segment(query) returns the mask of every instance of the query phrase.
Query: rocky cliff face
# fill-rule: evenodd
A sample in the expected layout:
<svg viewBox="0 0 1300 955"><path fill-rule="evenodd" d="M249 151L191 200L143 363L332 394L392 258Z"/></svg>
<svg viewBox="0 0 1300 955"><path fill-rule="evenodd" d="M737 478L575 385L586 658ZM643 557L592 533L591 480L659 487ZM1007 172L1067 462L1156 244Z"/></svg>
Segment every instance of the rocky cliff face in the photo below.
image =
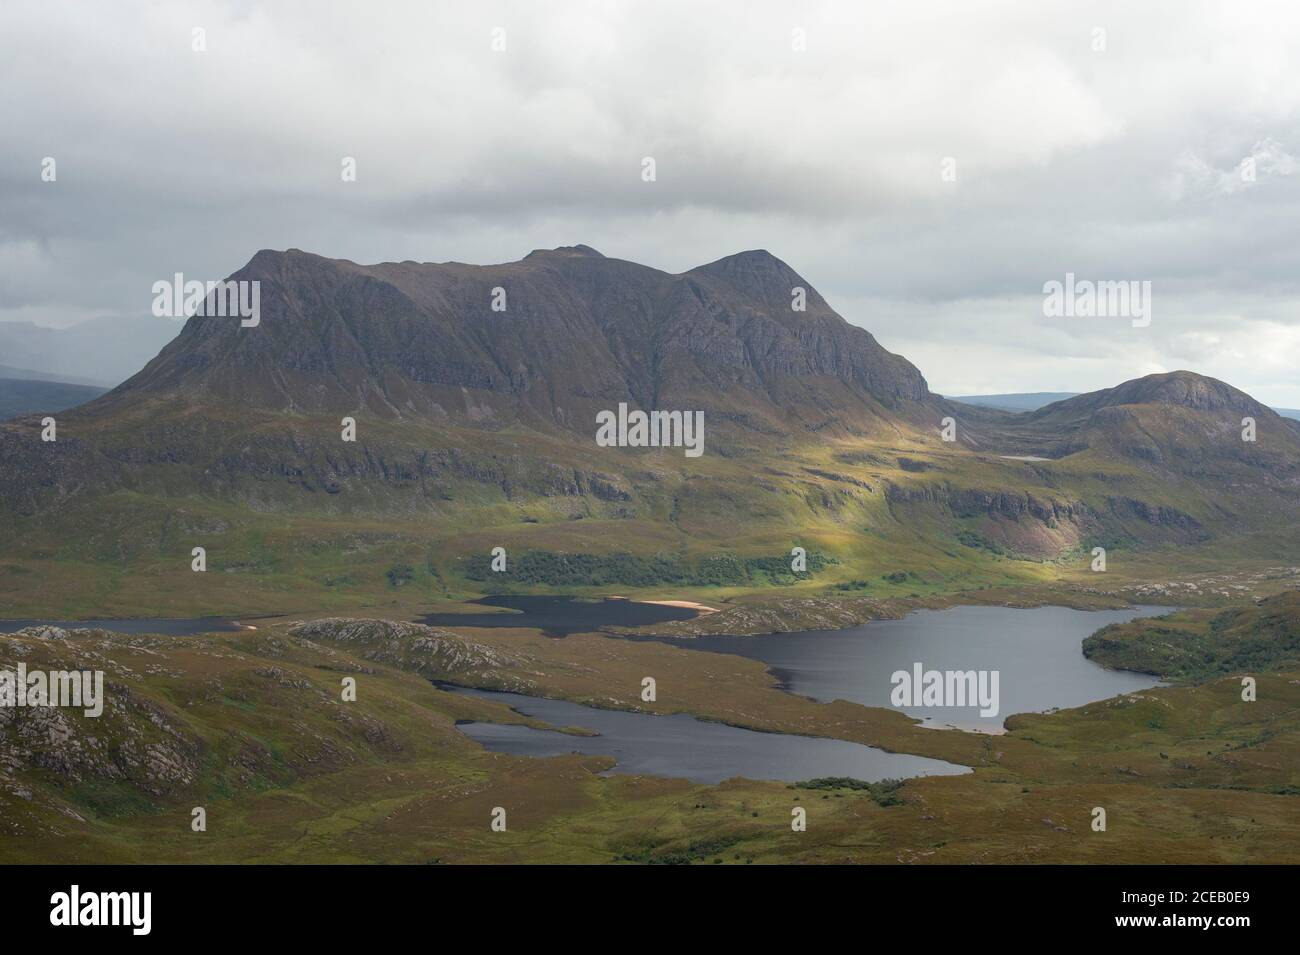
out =
<svg viewBox="0 0 1300 955"><path fill-rule="evenodd" d="M142 371L92 407L113 411L162 394L191 402L302 412L360 412L394 418L433 416L491 428L518 421L534 426L589 432L596 412L626 402L632 407L705 410L759 430L805 430L838 413L851 419L930 396L924 378L909 362L884 350L867 331L845 322L803 278L766 251L744 252L678 275L603 256L586 246L533 252L520 262L491 266L405 262L366 266L296 251L259 253L232 279L261 282L261 324L246 328L234 317L197 317ZM806 297L806 310L793 309L795 294Z"/></svg>
<svg viewBox="0 0 1300 955"><path fill-rule="evenodd" d="M295 250L258 252L231 280L260 283L260 321L248 328L235 316L199 315L139 373L97 401L59 414L59 442L41 443L35 418L0 427L0 450L17 465L0 475L0 511L24 515L121 487L264 500L270 507L294 506L276 487L337 495L362 485L417 490L423 499L439 500L456 481L495 485L508 500L517 494L589 496L610 503L630 500L629 479L610 472L621 458L595 454L596 415L620 408L703 413L709 454L738 455L793 440L814 441L896 431L915 419L930 420L932 396L917 369L838 316L806 280L766 251L743 252L676 275L575 247L535 251L518 262L490 266L404 262L364 266ZM341 417L356 416L362 436L355 445L338 441ZM524 433L545 443L521 446Z"/></svg>

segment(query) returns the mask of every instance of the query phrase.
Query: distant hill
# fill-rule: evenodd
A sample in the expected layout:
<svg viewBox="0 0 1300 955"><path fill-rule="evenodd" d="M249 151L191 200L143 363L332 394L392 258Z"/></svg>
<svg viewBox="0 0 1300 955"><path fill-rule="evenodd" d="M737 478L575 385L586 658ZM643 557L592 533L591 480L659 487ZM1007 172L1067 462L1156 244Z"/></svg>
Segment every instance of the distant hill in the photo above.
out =
<svg viewBox="0 0 1300 955"><path fill-rule="evenodd" d="M138 371L181 331L182 321L146 316L105 316L64 328L51 328L28 322L0 322L0 352L6 368L0 370L0 377L19 378L37 377L47 380L59 380L85 384L115 385ZM25 373L12 374L9 367Z"/></svg>
<svg viewBox="0 0 1300 955"><path fill-rule="evenodd" d="M1113 388L1077 395L1022 414L1008 415L985 411L970 412L969 429L980 446L1014 446L1016 454L1059 459L1085 455L1099 464L1125 462L1173 480L1188 479L1216 498L1251 487L1268 487L1289 495L1300 473L1300 425L1283 418L1242 391L1215 379L1182 370L1127 381ZM1241 439L1242 420L1248 417L1256 420L1255 440Z"/></svg>
<svg viewBox="0 0 1300 955"><path fill-rule="evenodd" d="M106 389L100 387L30 379L0 377L0 420L6 420L23 414L56 412L85 403L105 393Z"/></svg>
<svg viewBox="0 0 1300 955"><path fill-rule="evenodd" d="M49 372L17 367L5 364L0 364L0 378L6 379L29 380L88 386L103 390L111 385L105 381L61 375Z"/></svg>
<svg viewBox="0 0 1300 955"><path fill-rule="evenodd" d="M1075 397L1081 393L1069 392L1032 392L983 395L945 396L950 401L1014 412L1034 411L1049 404ZM1274 412L1284 417L1300 421L1300 409L1272 408Z"/></svg>
<svg viewBox="0 0 1300 955"><path fill-rule="evenodd" d="M1091 417L1103 409L1126 406L1156 404L1177 406L1200 412L1232 412L1260 417L1268 414L1268 409L1244 392L1218 380L1187 371L1155 374L1124 382L1114 387L1071 397L1038 409L1032 417L1042 420L1068 421Z"/></svg>
<svg viewBox="0 0 1300 955"><path fill-rule="evenodd" d="M1032 411L1045 405L1073 397L1079 393L1067 392L1033 392L984 395L946 396L950 401L1016 412Z"/></svg>

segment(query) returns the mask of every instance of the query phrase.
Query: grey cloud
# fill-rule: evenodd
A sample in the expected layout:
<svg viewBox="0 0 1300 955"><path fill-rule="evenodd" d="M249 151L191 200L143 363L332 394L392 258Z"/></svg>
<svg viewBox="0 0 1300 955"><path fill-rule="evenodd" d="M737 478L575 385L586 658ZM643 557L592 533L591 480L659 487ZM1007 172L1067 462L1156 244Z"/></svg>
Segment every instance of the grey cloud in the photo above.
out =
<svg viewBox="0 0 1300 955"><path fill-rule="evenodd" d="M1300 386L1274 356L1295 353L1300 293L1293 228L1300 201L1300 83L1290 65L1300 37L1300 15L1288 4L1017 4L978 8L966 3L398 4L282 3L58 5L16 2L0 6L0 81L9 92L0 106L0 319L31 318L56 326L96 315L147 315L151 283L176 271L215 279L236 270L258 249L296 247L355 260L512 261L533 248L585 242L606 252L677 272L744 248L766 247L793 265L843 313L916 362L940 391L1081 390L1186 362L1281 405L1300 406ZM1041 286L1071 270L1082 277L1152 280L1158 317L1141 342L1109 327L1050 328L1041 315ZM58 183L41 183L38 164L48 154L59 160ZM341 157L357 158L358 182L340 182ZM658 181L640 181L643 155L656 157ZM207 29L208 52L190 50L192 27ZM490 50L490 30L507 28L507 52ZM807 29L808 52L791 51L793 27ZM942 182L939 162L956 158L958 181ZM1240 181L1240 162L1255 157L1256 182ZM1106 52L1091 49L1094 27L1106 29Z"/></svg>

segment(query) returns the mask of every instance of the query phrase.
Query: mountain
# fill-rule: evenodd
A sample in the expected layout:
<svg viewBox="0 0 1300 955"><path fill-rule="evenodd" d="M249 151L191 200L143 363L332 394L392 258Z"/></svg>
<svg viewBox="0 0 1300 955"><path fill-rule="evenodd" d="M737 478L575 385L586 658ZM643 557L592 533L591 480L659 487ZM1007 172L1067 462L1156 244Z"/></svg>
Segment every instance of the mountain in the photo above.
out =
<svg viewBox="0 0 1300 955"><path fill-rule="evenodd" d="M231 278L262 283L261 324L249 329L227 318L194 318L146 367L103 400L102 409L122 409L163 394L267 410L462 421L495 428L514 425L592 434L596 413L625 403L645 409L700 409L730 427L761 434L826 429L839 433L874 428L888 408L929 398L925 380L909 362L884 350L869 333L842 320L803 278L766 251L740 253L678 275L603 256L586 245L533 252L522 261L494 266L402 262L367 267L297 251L259 253ZM806 312L792 310L792 289L806 289Z"/></svg>
<svg viewBox="0 0 1300 955"><path fill-rule="evenodd" d="M534 252L517 262L486 266L406 262L363 265L295 250L258 252L232 279L261 283L259 322L197 315L139 372L97 400L57 415L58 441L42 442L38 417L0 424L0 557L15 607L41 607L56 592L70 613L274 610L287 606L347 607L362 602L593 583L602 587L749 590L793 586L901 596L1042 579L1048 567L1073 568L1093 545L1147 550L1224 545L1273 558L1292 545L1276 535L1300 516L1300 429L1233 387L1187 371L1147 377L1017 414L932 395L920 371L841 318L805 279L767 251L747 251L675 275L576 246ZM705 453L693 458L680 448L610 447L596 441L597 415L621 408L702 413ZM216 574L192 577L188 554L201 543ZM485 561L496 546L510 552L509 574L498 577ZM789 554L805 548L809 570L791 574ZM1242 441L1242 417L1256 419L1256 441ZM948 418L956 440L940 436Z"/></svg>
<svg viewBox="0 0 1300 955"><path fill-rule="evenodd" d="M1229 384L1185 370L1133 379L1118 386L1056 402L1025 415L1024 429L1054 442L1059 453L1073 453L1083 446L1182 473L1210 473L1217 462L1245 464L1260 469L1259 478L1291 485L1300 475L1300 427ZM1254 422L1254 434L1247 439L1243 434L1247 420Z"/></svg>
<svg viewBox="0 0 1300 955"><path fill-rule="evenodd" d="M1074 397L1080 393L1072 392L1031 392L983 395L945 396L950 401L1014 412L1034 411L1047 405ZM1272 408L1280 416L1300 421L1300 409Z"/></svg>
<svg viewBox="0 0 1300 955"><path fill-rule="evenodd" d="M0 322L0 352L6 365L32 370L39 377L50 380L64 380L80 384L113 386L134 373L181 330L181 322L166 318L124 315L97 318L64 328L51 328L28 322ZM0 377L25 378L27 374L0 374Z"/></svg>
<svg viewBox="0 0 1300 955"><path fill-rule="evenodd" d="M1104 408L1130 405L1151 404L1174 405L1193 410L1210 412L1225 411L1263 417L1275 414L1245 393L1223 382L1188 371L1176 371L1171 373L1155 374L1125 382L1115 387L1069 398L1038 409L1033 416L1039 420L1063 421L1087 417Z"/></svg>
<svg viewBox="0 0 1300 955"><path fill-rule="evenodd" d="M977 446L997 445L1021 454L1058 459L1092 449L1112 457L1189 473L1204 470L1201 456L1281 467L1288 476L1300 451L1300 426L1228 384L1187 370L1138 378L1109 389L1073 396L1024 413L1010 414L997 410L966 406ZM1242 437L1245 418L1255 421L1254 441Z"/></svg>

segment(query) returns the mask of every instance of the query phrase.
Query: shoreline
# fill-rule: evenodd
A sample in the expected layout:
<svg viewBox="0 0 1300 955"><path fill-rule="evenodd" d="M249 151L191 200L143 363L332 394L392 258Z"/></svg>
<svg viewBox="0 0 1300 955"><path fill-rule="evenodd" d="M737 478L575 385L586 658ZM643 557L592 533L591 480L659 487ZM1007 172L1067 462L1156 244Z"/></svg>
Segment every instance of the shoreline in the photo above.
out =
<svg viewBox="0 0 1300 955"><path fill-rule="evenodd" d="M670 599L661 599L657 600L632 600L634 602L695 610L704 615L721 612L719 608L715 608L695 601ZM620 596L614 599L631 600L630 598Z"/></svg>
<svg viewBox="0 0 1300 955"><path fill-rule="evenodd" d="M717 608L706 604L696 603L692 600L634 600L634 603L650 603L657 604L661 607L683 607L689 611L699 611L699 615L703 616L707 613L723 613Z"/></svg>

